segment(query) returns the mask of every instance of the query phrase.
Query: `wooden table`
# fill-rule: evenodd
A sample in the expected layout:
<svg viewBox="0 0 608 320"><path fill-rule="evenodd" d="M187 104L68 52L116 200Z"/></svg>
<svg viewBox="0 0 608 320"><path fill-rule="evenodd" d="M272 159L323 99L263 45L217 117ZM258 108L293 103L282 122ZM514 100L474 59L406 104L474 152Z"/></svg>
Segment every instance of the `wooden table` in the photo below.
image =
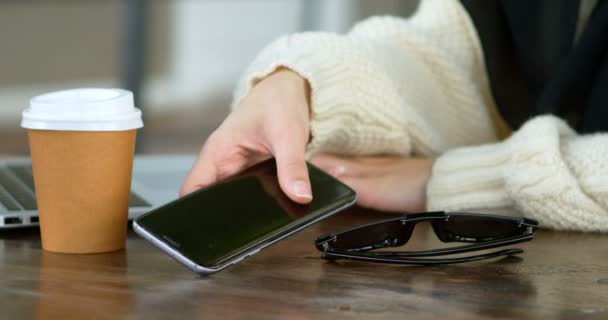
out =
<svg viewBox="0 0 608 320"><path fill-rule="evenodd" d="M38 232L35 228L0 232L0 319L50 319L179 319L198 318L247 319L416 319L420 318L435 319L608 319L608 235L544 231L538 231L535 241L519 245L526 250L522 256L460 265L429 267L386 265L347 261L331 263L321 260L312 242L319 235L389 216L358 209L353 209L339 214L266 249L238 265L206 278L198 277L131 232L125 251L94 255L62 255L42 251ZM429 227L421 224L407 246L411 249L428 248L440 245ZM176 150L172 139L155 139L151 134L155 151L195 151L200 143L197 139L179 140L182 149ZM24 152L23 135L17 134L9 139L0 137L6 152Z"/></svg>
<svg viewBox="0 0 608 320"><path fill-rule="evenodd" d="M198 277L131 232L128 239L127 250L108 254L84 255L66 255L43 252L37 229L2 232L0 236L0 300L2 318L69 319L182 319L195 318L254 319L380 319L397 318L478 319L491 318L516 319L608 319L608 258L606 235L539 231L534 241L520 245L526 250L522 256L460 265L429 267L386 265L347 261L331 262L322 261L313 245L314 238L321 234L387 216L362 210L352 210L337 215L260 252L237 265L206 278ZM411 240L411 248L431 247L438 245L431 229L422 225Z"/></svg>

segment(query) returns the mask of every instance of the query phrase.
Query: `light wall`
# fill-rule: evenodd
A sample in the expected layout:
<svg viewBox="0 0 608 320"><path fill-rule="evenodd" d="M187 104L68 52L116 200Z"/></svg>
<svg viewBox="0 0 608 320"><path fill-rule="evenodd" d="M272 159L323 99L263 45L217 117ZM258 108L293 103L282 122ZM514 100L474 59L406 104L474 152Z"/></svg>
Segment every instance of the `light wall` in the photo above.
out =
<svg viewBox="0 0 608 320"><path fill-rule="evenodd" d="M359 18L373 14L408 12L415 8L416 1L391 0L224 0L158 0L149 2L146 78L144 89L145 112L150 116L194 108L218 107L212 104L228 104L233 86L242 71L264 45L281 35L305 29L318 29L343 33ZM17 128L21 112L32 96L49 91L77 87L102 87L119 86L120 44L124 29L122 24L123 2L119 0L97 1L64 1L55 2L31 1L10 1L0 4L0 126Z"/></svg>

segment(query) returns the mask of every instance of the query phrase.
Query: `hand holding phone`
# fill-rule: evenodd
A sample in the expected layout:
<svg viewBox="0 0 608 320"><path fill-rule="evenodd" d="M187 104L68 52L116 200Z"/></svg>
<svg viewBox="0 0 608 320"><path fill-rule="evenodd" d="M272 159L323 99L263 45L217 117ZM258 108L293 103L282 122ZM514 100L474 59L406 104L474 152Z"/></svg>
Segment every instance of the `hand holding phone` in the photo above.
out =
<svg viewBox="0 0 608 320"><path fill-rule="evenodd" d="M313 195L311 203L304 205L293 202L281 191L277 178L274 158L253 167L241 174L228 180L194 192L154 210L135 220L133 224L135 231L149 241L195 272L201 274L209 274L220 270L243 259L276 242L306 227L354 204L356 200L355 191L313 165L307 164Z"/></svg>

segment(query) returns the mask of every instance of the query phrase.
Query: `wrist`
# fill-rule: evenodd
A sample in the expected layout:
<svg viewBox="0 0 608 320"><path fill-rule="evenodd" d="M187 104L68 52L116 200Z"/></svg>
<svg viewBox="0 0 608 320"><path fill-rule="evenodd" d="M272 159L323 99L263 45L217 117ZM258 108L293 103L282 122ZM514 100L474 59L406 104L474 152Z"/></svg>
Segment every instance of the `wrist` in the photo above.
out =
<svg viewBox="0 0 608 320"><path fill-rule="evenodd" d="M293 114L298 118L300 123L305 129L308 136L307 141L310 141L310 122L312 113L310 100L311 91L309 81L296 72L286 67L279 67L259 82L255 84L251 92L253 94L259 94L261 102L271 107L271 109L288 107L295 111Z"/></svg>
<svg viewBox="0 0 608 320"><path fill-rule="evenodd" d="M283 84L282 89L286 89L286 93L290 95L298 98L303 97L306 103L306 107L309 115L311 111L310 104L310 85L307 79L303 77L293 70L286 67L281 66L271 73L267 78L273 77L279 82Z"/></svg>
<svg viewBox="0 0 608 320"><path fill-rule="evenodd" d="M428 207L427 190L433 171L433 167L435 163L436 158L424 158L420 160L418 179L418 188L415 189L420 191L419 193L418 206L416 211L425 211Z"/></svg>

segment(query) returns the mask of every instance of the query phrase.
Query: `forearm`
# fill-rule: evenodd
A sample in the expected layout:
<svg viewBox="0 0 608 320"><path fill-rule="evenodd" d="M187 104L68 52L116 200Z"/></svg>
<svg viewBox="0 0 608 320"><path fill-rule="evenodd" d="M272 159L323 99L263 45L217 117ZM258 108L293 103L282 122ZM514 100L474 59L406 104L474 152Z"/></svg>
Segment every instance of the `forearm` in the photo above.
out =
<svg viewBox="0 0 608 320"><path fill-rule="evenodd" d="M608 231L608 144L608 134L583 136L576 135L562 120L547 115L529 121L505 143L455 149L439 157L434 166L432 176L427 189L427 209L438 210L512 212L536 219L545 227L564 230Z"/></svg>

